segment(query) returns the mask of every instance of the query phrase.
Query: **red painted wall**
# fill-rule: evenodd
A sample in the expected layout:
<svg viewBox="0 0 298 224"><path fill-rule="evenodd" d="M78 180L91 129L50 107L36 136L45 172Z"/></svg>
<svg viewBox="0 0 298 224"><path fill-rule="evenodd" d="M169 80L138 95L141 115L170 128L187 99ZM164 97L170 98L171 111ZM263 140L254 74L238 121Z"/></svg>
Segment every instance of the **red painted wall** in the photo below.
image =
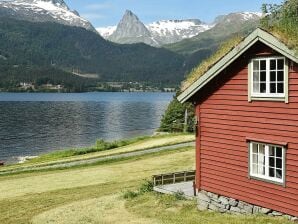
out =
<svg viewBox="0 0 298 224"><path fill-rule="evenodd" d="M291 215L298 216L298 65L292 62L289 63L289 103L279 102L258 101L248 102L248 66L249 60L257 55L279 55L261 43L255 45L224 71L217 78L206 85L193 99L196 104L196 114L199 120L199 130L197 134L197 166L197 188L245 201L250 203L282 212ZM286 152L286 187L248 178L248 150L246 137L284 142L288 142L288 148Z"/></svg>

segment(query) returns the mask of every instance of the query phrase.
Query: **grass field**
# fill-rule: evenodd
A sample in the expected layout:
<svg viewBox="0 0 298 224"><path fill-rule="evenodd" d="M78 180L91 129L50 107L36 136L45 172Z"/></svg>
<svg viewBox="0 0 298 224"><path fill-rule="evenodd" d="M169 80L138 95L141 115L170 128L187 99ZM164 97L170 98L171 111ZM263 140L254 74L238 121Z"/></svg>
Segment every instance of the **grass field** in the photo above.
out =
<svg viewBox="0 0 298 224"><path fill-rule="evenodd" d="M31 223L37 224L50 223L66 224L79 223L102 223L106 224L119 223L147 224L172 223L244 223L259 223L263 224L267 223L278 224L287 223L286 219L275 219L263 216L246 216L224 215L219 213L203 212L198 212L194 201L179 200L173 196L163 196L150 192L145 193L129 199L123 199L124 192L138 189L145 179L150 179L152 175L160 173L194 169L195 152L191 146L170 151L165 151L136 157L124 160L114 161L98 165L61 170L38 172L5 176L0 177L0 224Z"/></svg>
<svg viewBox="0 0 298 224"><path fill-rule="evenodd" d="M23 164L15 164L3 167L0 168L0 172L24 168L27 168L39 166L45 166L75 161L87 160L88 159L98 158L115 155L131 152L143 150L157 147L173 145L187 142L194 141L195 138L193 134L172 134L168 135L162 135L150 137L143 137L131 140L127 140L128 144L124 146L112 149L95 152L91 151L91 152L80 155L76 152L88 151L88 149L77 149L57 151L50 153L42 155Z"/></svg>

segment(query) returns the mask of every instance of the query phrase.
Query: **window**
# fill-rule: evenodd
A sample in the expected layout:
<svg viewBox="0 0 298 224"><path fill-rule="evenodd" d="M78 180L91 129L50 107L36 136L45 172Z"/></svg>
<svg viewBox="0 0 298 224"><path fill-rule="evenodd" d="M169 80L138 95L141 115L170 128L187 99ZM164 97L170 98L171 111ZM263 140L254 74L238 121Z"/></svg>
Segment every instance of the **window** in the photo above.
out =
<svg viewBox="0 0 298 224"><path fill-rule="evenodd" d="M253 142L249 142L250 158L250 176L279 183L284 183L285 175L285 169L284 165L285 159L285 147L281 146L261 143Z"/></svg>
<svg viewBox="0 0 298 224"><path fill-rule="evenodd" d="M252 59L250 67L250 96L254 98L277 98L284 99L287 95L287 76L288 78L286 60L284 57L271 57L269 58L260 58Z"/></svg>

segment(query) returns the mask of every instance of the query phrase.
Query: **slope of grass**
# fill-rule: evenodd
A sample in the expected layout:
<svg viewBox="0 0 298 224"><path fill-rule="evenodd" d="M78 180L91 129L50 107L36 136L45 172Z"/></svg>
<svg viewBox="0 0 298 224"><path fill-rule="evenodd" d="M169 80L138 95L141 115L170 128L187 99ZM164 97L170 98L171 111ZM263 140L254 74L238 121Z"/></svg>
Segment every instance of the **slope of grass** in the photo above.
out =
<svg viewBox="0 0 298 224"><path fill-rule="evenodd" d="M0 168L0 172L32 167L41 166L45 166L75 161L85 160L90 159L103 157L115 155L147 149L152 148L164 146L173 145L186 142L194 141L195 138L193 134L165 134L167 135L162 135L150 137L142 137L130 140L121 141L117 146L120 146L112 149L102 150L97 150L95 145L93 151L92 148L88 149L77 149L61 151L57 151L52 153L42 155L35 159L31 160L26 163L22 164L18 164L2 167ZM125 146L120 147L125 144ZM85 153L80 153L83 151Z"/></svg>
<svg viewBox="0 0 298 224"><path fill-rule="evenodd" d="M154 174L193 169L194 165L195 151L192 147L178 149L170 152L161 152L122 161L112 162L95 166L55 171L50 171L39 173L30 173L10 176L0 177L0 223L6 224L23 223L32 223L36 224L47 223L63 224L76 223L86 224L91 223L104 223L108 224L117 223L140 224L179 223L235 223L288 224L287 220L261 216L246 216L224 215L219 213L197 212L195 201L183 201L171 196L158 195L150 192L144 193L130 199L123 199L123 192L138 189L144 179L148 179Z"/></svg>
<svg viewBox="0 0 298 224"><path fill-rule="evenodd" d="M112 162L97 166L76 168L67 170L50 171L39 173L31 173L9 176L0 177L0 223L29 223L32 218L40 213L66 205L70 203L83 201L107 195L120 193L126 189L136 188L145 178L149 178L153 175L159 173L193 169L194 165L194 149L191 147L168 152L162 152L122 161ZM80 222L84 224L89 222Z"/></svg>

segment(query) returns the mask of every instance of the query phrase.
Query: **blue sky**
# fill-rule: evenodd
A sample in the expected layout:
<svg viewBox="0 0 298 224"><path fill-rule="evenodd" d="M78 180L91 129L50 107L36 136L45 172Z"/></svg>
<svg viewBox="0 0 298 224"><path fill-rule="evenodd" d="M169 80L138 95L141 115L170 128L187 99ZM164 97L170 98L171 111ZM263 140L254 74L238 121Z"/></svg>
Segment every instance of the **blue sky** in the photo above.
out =
<svg viewBox="0 0 298 224"><path fill-rule="evenodd" d="M147 23L163 19L179 19L196 18L206 22L212 22L216 16L231 13L229 12L251 11L255 12L260 11L261 5L264 3L279 4L283 2L282 0L65 0L69 7L78 11L82 16L90 21L96 27L100 27L112 25L117 25L126 9L133 11L144 23Z"/></svg>

